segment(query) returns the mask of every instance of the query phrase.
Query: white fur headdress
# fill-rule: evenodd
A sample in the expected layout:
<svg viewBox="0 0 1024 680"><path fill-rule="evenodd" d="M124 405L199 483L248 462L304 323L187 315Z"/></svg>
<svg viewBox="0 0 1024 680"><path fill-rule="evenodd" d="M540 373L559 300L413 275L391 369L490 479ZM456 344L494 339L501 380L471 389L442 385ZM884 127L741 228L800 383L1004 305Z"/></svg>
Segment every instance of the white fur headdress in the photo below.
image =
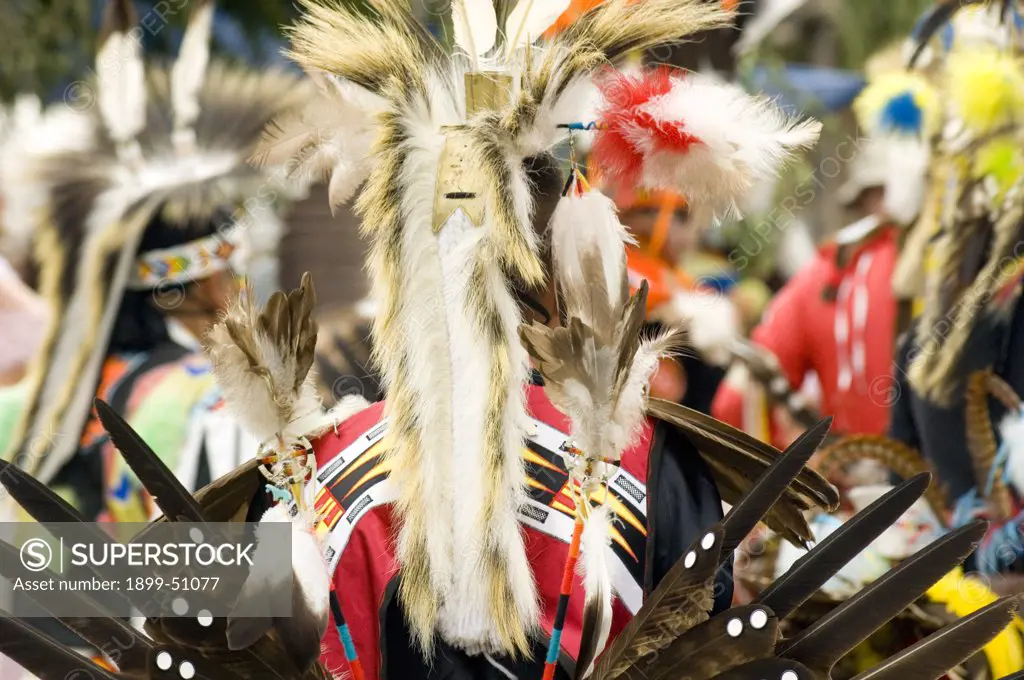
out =
<svg viewBox="0 0 1024 680"><path fill-rule="evenodd" d="M550 40L536 40L566 3L520 1L513 10L486 0L454 0L455 50L451 55L415 21L402 0L380 0L367 9L335 0L325 3L303 0L304 17L292 30L292 55L321 86L322 103L278 122L258 157L273 162L297 156L296 171L329 174L333 201L342 201L362 183L356 203L370 247L373 295L382 305L374 327L376 359L385 381L393 480L400 491L398 555L402 570L400 597L414 633L427 648L435 634L471 652L526 650L528 633L538 622L535 592L517 520L524 478L519 455L527 423L523 391L529 376L529 362L518 336L521 314L511 286L535 287L547 277L533 219L534 190L525 160L546 155L586 113L595 91L592 75L634 50L648 49L727 22L729 13L697 0L607 0Z"/></svg>
<svg viewBox="0 0 1024 680"><path fill-rule="evenodd" d="M295 76L277 72L257 74L210 61L208 43L214 8L212 2L202 1L193 11L177 60L169 67L146 67L141 42L142 36L130 0L111 0L107 7L93 79L78 84L77 97L42 114L38 122L4 161L5 220L31 230L40 270L41 291L54 308L53 321L35 367L25 413L4 459L16 461L45 482L52 478L77 449L78 437L87 418L117 312L144 232L156 217L169 226L196 224L230 214L246 201L246 211L235 215L235 224L246 225L272 209L272 196L288 189L268 171L254 170L247 162L268 120L308 101L312 87Z"/></svg>

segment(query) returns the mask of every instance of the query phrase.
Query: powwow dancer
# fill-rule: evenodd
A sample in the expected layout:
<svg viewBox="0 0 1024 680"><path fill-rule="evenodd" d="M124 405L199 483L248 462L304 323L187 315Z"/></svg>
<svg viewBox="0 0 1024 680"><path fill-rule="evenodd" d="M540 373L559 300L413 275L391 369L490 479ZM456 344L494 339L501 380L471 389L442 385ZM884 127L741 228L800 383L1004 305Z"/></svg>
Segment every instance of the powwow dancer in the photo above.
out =
<svg viewBox="0 0 1024 680"><path fill-rule="evenodd" d="M891 391L895 389L892 361L897 309L892 290L892 281L899 252L902 226L914 224L923 206L931 141L941 124L940 102L934 89L921 75L891 71L874 77L853 105L863 138L851 164L850 178L839 190L840 201L857 209L860 219L838 231L834 239L821 248L817 257L793 277L774 298L751 340L769 353L768 362L776 364L782 383L798 390L809 372L814 371L822 385L822 412L834 414L837 435L882 435L888 431ZM751 396L745 370L734 369L716 395L712 415L737 426L747 420ZM770 429L777 444L784 429L772 421ZM800 404L790 404L789 412L800 412Z"/></svg>
<svg viewBox="0 0 1024 680"><path fill-rule="evenodd" d="M1018 396L1024 388L1024 368L1015 349L1021 341L1021 242L1024 204L1020 191L1024 170L1020 150L1024 75L1015 49L1020 45L1020 10L1015 3L966 8L960 13L943 2L924 20L915 53L921 59L933 51L931 68L946 102L943 131L933 154L932 171L938 209L926 264L927 283L915 322L896 356L904 397L894 405L892 436L918 449L932 463L955 505L954 525L985 515L994 525L973 563L982 572L1018 572L1024 551L1021 465ZM952 43L950 51L934 50L928 45ZM949 31L954 40L937 39ZM998 438L991 424L999 423Z"/></svg>
<svg viewBox="0 0 1024 680"><path fill-rule="evenodd" d="M565 184L545 152L574 121L567 94L586 87L592 71L628 49L650 46L723 21L720 11L675 0L611 1L588 13L553 43L532 49L529 37L549 23L526 6L509 14L508 43L494 49L495 11L489 3L457 4L455 22L468 59L446 57L397 2L379 3L369 10L306 3L307 18L293 31L296 56L325 87L325 104L279 124L278 146L269 143L266 161L316 140L324 145L309 161L331 169L336 200L370 174L357 202L370 240L375 296L384 308L374 330L387 401L311 431L302 421L313 388L307 376L315 342L308 290L273 298L262 312L240 304L213 333L209 350L229 407L258 427L265 455L203 491L198 506L110 409L98 409L144 484L167 490L158 497L168 517L225 520L266 508L264 469L275 481L274 499L289 494L296 505L293 544L305 546L321 532L326 566L293 555L293 578L307 606L290 619L248 622L164 618L147 627L160 649L103 678L188 672L240 677L323 678L319 642L327 628L323 664L356 677L671 677L688 667L693 678L827 677L836 660L961 559L985 525L968 525L904 564L887 581L799 639L777 643L777 622L813 590L920 492L913 486L892 495L758 605L714 614L715 577L743 536L762 518L797 542L806 534L801 508L834 505L834 490L803 467L828 427L822 423L784 455L710 419L644 396L644 383L673 335L645 341L637 334L645 292L626 295L622 231L606 198L588 189L575 168ZM694 112L716 95L767 155L708 156L735 127L705 128L692 157L678 143L682 122L668 114L640 129L651 137L666 133L666 147L636 159L649 184L673 184L671 166L698 178L677 188L711 212L728 208L735 199L712 189L744 190L753 175L771 170L785 148L810 142L815 129L786 121L762 101L688 77L668 84ZM936 677L1005 625L1013 600L998 603L966 623L955 646L941 638L892 661L884 672ZM0 649L48 680L93 665L38 654L49 643L15 619L0 619ZM671 473L677 480L671 506L702 503L695 493L707 480L708 469L731 513L700 528L661 513L656 496ZM56 503L47 490L11 469L10 493L44 520ZM493 49L515 59L512 74L465 70ZM654 455L651 432L671 425L684 455ZM518 298L554 322L524 326ZM290 521L288 503L267 508L261 521ZM583 579L567 569L582 544ZM545 388L530 386L529 351ZM538 245L550 214L550 257ZM667 552L679 559L659 575L652 573ZM640 577L628 567L633 555L645 557ZM621 121L605 121L604 133L622 133ZM692 535L688 549L664 531ZM655 426L645 412L669 422ZM363 120L351 113L370 106Z"/></svg>
<svg viewBox="0 0 1024 680"><path fill-rule="evenodd" d="M144 521L150 512L92 412L91 400L98 394L127 416L192 489L234 468L240 459L221 444L218 461L201 454L201 413L215 384L198 342L237 291L234 269L245 261L246 244L262 232L280 228L273 197L287 195L287 185L273 168L255 170L246 162L268 121L308 101L311 85L285 72L252 73L209 58L209 37L215 9L212 2L196 2L176 61L166 67L146 64L135 14L130 0L110 0L96 58L96 77L81 86L96 97L91 107L55 106L45 111L37 126L11 142L4 160L4 228L30 233L38 263L42 295L53 307L53 318L30 376L16 429L0 434L2 456L64 491L85 516Z"/></svg>

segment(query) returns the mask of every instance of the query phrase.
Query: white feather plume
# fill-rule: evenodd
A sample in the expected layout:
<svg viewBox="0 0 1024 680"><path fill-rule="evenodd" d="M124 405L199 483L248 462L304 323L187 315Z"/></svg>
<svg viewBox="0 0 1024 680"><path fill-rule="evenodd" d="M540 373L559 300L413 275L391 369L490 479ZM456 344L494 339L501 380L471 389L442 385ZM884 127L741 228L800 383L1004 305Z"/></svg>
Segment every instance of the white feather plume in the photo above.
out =
<svg viewBox="0 0 1024 680"><path fill-rule="evenodd" d="M583 577L586 598L584 606L584 624L594 626L593 652L586 669L576 677L584 678L590 675L594 667L594 662L603 650L609 638L613 616L612 605L613 589L607 557L610 544L610 526L611 520L607 506L601 505L591 511L581 538L581 558L577 564L578 571Z"/></svg>
<svg viewBox="0 0 1024 680"><path fill-rule="evenodd" d="M97 54L96 67L98 83L97 93L99 110L104 124L112 139L120 145L128 144L144 129L146 118L146 90L145 71L140 36L129 30L122 30L110 34Z"/></svg>
<svg viewBox="0 0 1024 680"><path fill-rule="evenodd" d="M260 165L288 167L289 176L304 184L329 180L329 199L332 209L347 202L370 173L373 166L372 146L375 134L376 115L386 107L383 99L352 83L320 72L313 71L308 74L319 90L320 95L311 105L275 120L265 133L253 156L253 161Z"/></svg>
<svg viewBox="0 0 1024 680"><path fill-rule="evenodd" d="M292 517L289 504L279 503L264 512L256 532L257 546L252 556L253 567L239 594L227 626L228 645L232 649L247 648L261 638L272 625L277 627L278 634L289 648L314 651L326 630L329 620L330 574L318 540L314 534L315 521L310 511L299 511ZM275 553L280 550L280 535L267 527L285 523L291 526L291 557L289 570L279 571L280 560ZM292 617L272 616L270 599L280 606L279 597L292 597Z"/></svg>
<svg viewBox="0 0 1024 680"><path fill-rule="evenodd" d="M1014 486L1018 493L1024 495L1024 413L1008 413L1000 424L1000 432L1003 446L1007 447L1006 474L1010 483Z"/></svg>
<svg viewBox="0 0 1024 680"><path fill-rule="evenodd" d="M638 107L637 118L646 124L633 124L624 133L636 152L643 156L641 183L648 188L672 190L685 195L695 213L704 220L738 212L737 202L751 191L756 183L774 176L797 149L809 147L815 143L822 125L816 120L798 120L786 115L771 99L749 95L738 86L701 74L689 74L685 77L673 77L671 89L666 94L653 97ZM656 136L660 130L674 128L698 140L682 151L663 147Z"/></svg>
<svg viewBox="0 0 1024 680"><path fill-rule="evenodd" d="M558 18L570 6L570 0L520 0L508 17L505 24L505 36L507 47L507 53L510 57L517 50L523 48L537 40Z"/></svg>
<svg viewBox="0 0 1024 680"><path fill-rule="evenodd" d="M452 0L451 11L455 44L471 57L475 71L478 67L479 59L493 48L497 35L497 19L492 0Z"/></svg>
<svg viewBox="0 0 1024 680"><path fill-rule="evenodd" d="M554 404L571 419L572 436L588 455L618 459L642 431L647 386L660 358L671 353L681 339L678 329L672 329L654 339L640 340L645 309L646 289L629 298L625 264L625 244L630 237L616 217L612 203L594 190L581 195L562 198L551 221L553 255L566 326L554 329L535 325L522 329L521 336L545 379L546 391Z"/></svg>
<svg viewBox="0 0 1024 680"><path fill-rule="evenodd" d="M214 3L210 0L205 0L193 13L184 34L178 56L171 73L171 95L174 118L174 127L176 132L191 130L200 113L199 97L209 60L210 39L214 14ZM191 137L194 142L194 133Z"/></svg>
<svg viewBox="0 0 1024 680"><path fill-rule="evenodd" d="M923 207L928 186L928 171L930 159L930 151L928 143L915 139L885 139L886 167L884 205L889 215L900 224L909 225L913 223Z"/></svg>
<svg viewBox="0 0 1024 680"><path fill-rule="evenodd" d="M573 292L587 289L592 285L583 270L584 255L595 255L601 263L604 279L604 289L608 292L610 305L617 307L624 304L622 282L626 274L625 244L636 244L635 240L617 217L617 209L613 201L599 191L592 190L580 195L570 194L559 201L552 216L550 225L552 254L555 268L555 277L570 308L566 310L568 314L579 317L589 324L593 324L592 311L575 299Z"/></svg>

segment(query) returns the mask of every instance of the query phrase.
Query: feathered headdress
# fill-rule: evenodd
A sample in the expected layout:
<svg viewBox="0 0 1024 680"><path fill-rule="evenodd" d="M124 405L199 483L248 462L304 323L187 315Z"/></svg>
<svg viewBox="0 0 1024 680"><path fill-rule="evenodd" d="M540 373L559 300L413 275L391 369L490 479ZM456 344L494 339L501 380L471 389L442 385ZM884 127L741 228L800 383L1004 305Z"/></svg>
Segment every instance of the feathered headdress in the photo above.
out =
<svg viewBox="0 0 1024 680"><path fill-rule="evenodd" d="M982 48L1015 51L1024 46L1024 21L1017 0L1000 0L994 3L987 0L941 0L923 14L912 32L908 59L911 66L928 66L931 61L943 61L954 51Z"/></svg>
<svg viewBox="0 0 1024 680"><path fill-rule="evenodd" d="M79 84L72 102L47 113L17 159L17 173L4 173L7 217L20 224L34 224L34 241L41 268L41 291L54 307L54 321L36 364L24 417L5 456L49 481L77 449L124 289L135 282L144 263L134 259L144 232L153 219L183 227L233 212L246 201L246 215L235 215L236 226L258 231L260 222L277 222L272 202L287 186L268 172L254 170L246 162L268 121L306 102L311 91L298 77L274 72L256 74L210 61L208 44L214 5L203 1L194 10L177 59L169 68L145 66L135 15L129 0L111 0L107 8L96 64L96 78ZM195 251L195 262L207 262L218 246L211 241ZM168 275L147 269L147 276L155 280Z"/></svg>
<svg viewBox="0 0 1024 680"><path fill-rule="evenodd" d="M920 212L928 184L928 168L935 136L939 133L942 122L942 107L937 90L923 75L901 71L884 73L871 81L854 102L853 108L863 134L881 149L885 168L885 205L890 215L902 224L911 224Z"/></svg>
<svg viewBox="0 0 1024 680"><path fill-rule="evenodd" d="M1024 103L1024 71L1015 56L986 47L951 53L945 62L944 95L946 106L939 162L946 175L939 218L942 235L936 246L936 267L930 280L918 333L921 351L916 354L908 372L914 389L933 400L947 402L954 391L964 387L965 376L957 373L963 351L976 319L998 286L1004 264L1014 258L1013 250L1024 209L1024 154L1021 150L1022 110ZM949 332L938 330L943 316L952 324ZM978 261L965 267L968 256ZM988 253L985 258L970 253Z"/></svg>
<svg viewBox="0 0 1024 680"><path fill-rule="evenodd" d="M407 6L398 0L382 0L367 8L334 1L325 4L303 0L304 17L292 30L292 55L321 85L322 105L299 116L281 120L258 157L274 160L298 154L298 171L330 172L336 201L363 182L355 204L370 242L369 266L381 310L374 329L375 353L385 384L390 422L388 454L393 465L401 526L396 547L403 574L399 594L413 631L427 648L437 631L453 644L472 651L526 650L528 631L538 623L535 591L516 517L524 484L519 452L525 433L524 387L529 377L528 357L519 340L520 310L511 288L537 287L547 277L533 218L534 189L526 160L547 154L580 119L593 92L592 75L631 52L677 41L695 32L724 25L730 15L714 5L693 0L609 0L582 14L576 22L547 40L540 37L566 4L521 1L510 11L487 0L456 0L453 4L455 51L451 55L413 19ZM743 160L760 169L779 159L758 157L761 147L745 148ZM743 99L729 99L747 114L775 114ZM718 161L711 139L701 155L711 165ZM683 93L681 107L707 93ZM728 140L745 146L750 136Z"/></svg>

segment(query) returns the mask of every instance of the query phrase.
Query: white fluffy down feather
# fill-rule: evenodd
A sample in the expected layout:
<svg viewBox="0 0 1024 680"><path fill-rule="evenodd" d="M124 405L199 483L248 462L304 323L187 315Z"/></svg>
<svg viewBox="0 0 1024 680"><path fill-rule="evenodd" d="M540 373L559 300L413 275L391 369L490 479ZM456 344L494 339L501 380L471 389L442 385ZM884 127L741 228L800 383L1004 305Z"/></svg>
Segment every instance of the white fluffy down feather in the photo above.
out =
<svg viewBox="0 0 1024 680"><path fill-rule="evenodd" d="M572 436L582 450L592 454L617 460L634 443L641 432L645 421L644 412L647 385L658 365L659 359L670 354L678 343L678 330L672 329L654 338L642 341L630 365L625 383L618 395L611 395L619 346L598 348L591 346L583 349L583 359L597 388L592 391L584 384L574 379L567 379L561 385L549 384L548 393L553 402L571 421Z"/></svg>
<svg viewBox="0 0 1024 680"><path fill-rule="evenodd" d="M260 625L270 626L268 593L284 594L291 599L293 595L292 588L297 587L307 610L314 617L321 636L326 629L329 619L330 574L319 543L313 532L315 521L311 513L300 511L292 518L289 504L281 503L264 512L256 531L257 546L252 556L253 567L239 594L229 625L229 639L233 629L240 632L239 639L247 646L259 631L253 627ZM268 524L290 523L292 529L290 570L279 571L280 560L273 554L281 549L279 543L266 537L277 536L264 529ZM259 624L246 619L258 619L264 622Z"/></svg>
<svg viewBox="0 0 1024 680"><path fill-rule="evenodd" d="M930 150L928 144L916 139L891 140L886 146L886 162L884 206L889 215L899 223L905 225L913 223L923 206L928 183L928 172L930 157Z"/></svg>
<svg viewBox="0 0 1024 680"><path fill-rule="evenodd" d="M698 138L703 143L691 145L685 153L659 150L650 131L639 128L631 142L645 157L642 179L647 187L674 190L684 195L697 212L708 211L718 217L737 211L736 204L759 181L774 176L795 150L813 145L819 136L822 124L813 120L799 121L787 115L771 100L762 96L751 96L734 84L720 82L702 74L689 74L683 78L673 78L672 88L667 94L656 97L643 106L643 111L665 126L680 125L683 131Z"/></svg>
<svg viewBox="0 0 1024 680"><path fill-rule="evenodd" d="M308 75L317 86L321 96L310 106L274 121L275 130L268 130L253 156L255 161L266 166L289 166L289 174L303 183L311 183L329 178L329 200L332 208L347 203L372 170L373 165L371 149L376 131L376 116L385 106L384 100L363 88L335 76L313 70Z"/></svg>
<svg viewBox="0 0 1024 680"><path fill-rule="evenodd" d="M687 332L688 344L698 351L708 362L721 366L726 366L730 360L729 344L740 335L740 325L738 313L734 305L726 296L713 292L688 291L676 293L667 309L657 310L657 316L671 323L683 324Z"/></svg>
<svg viewBox="0 0 1024 680"><path fill-rule="evenodd" d="M1006 472L1010 482L1016 489L1019 494L1024 494L1024 413L1008 413L1000 424L1000 432L1003 444L1008 449L1007 453Z"/></svg>

